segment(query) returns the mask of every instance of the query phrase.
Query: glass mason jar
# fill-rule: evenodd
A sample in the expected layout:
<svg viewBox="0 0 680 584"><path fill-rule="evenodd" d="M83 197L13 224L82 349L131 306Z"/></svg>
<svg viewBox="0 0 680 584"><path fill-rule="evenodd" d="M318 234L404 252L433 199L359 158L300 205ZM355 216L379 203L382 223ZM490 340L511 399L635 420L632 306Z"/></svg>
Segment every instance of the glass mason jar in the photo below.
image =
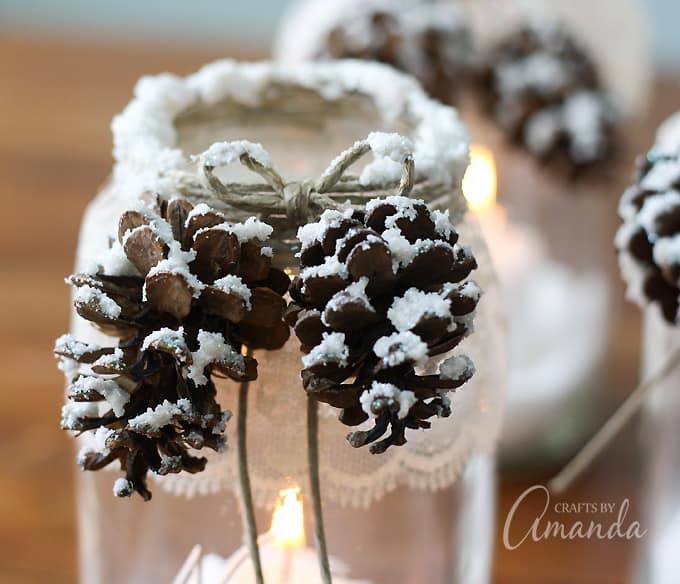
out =
<svg viewBox="0 0 680 584"><path fill-rule="evenodd" d="M110 180L87 209L82 226L76 269L85 269L107 245L117 228L117 217L147 189L170 196L176 188L172 173L194 169L189 156L203 151L216 141L245 139L264 144L281 176L290 181L317 179L338 154L373 131L395 131L413 139L416 175L444 189L446 196L430 203L449 207L463 243L471 245L480 267L473 276L485 292L475 320L475 331L459 348L476 362L477 375L452 397L453 416L435 420L429 432L410 432L407 445L377 456L350 447L335 413L322 407L319 425L320 478L328 546L336 582L484 584L489 581L495 501L493 451L499 433L505 378L505 346L498 290L478 225L467 216L459 185L467 163L467 136L454 110L431 101L413 80L383 65L335 62L286 68L265 63L246 64L222 60L186 78L165 75L140 79L133 102L113 122L116 165ZM104 471L79 474L80 579L89 584L121 582L135 583L176 582L254 582L243 540L237 482L235 423L228 424L228 449L211 457L203 474L153 477L153 501L114 498L110 490L115 475ZM306 452L305 394L300 383L300 344L293 336L281 351L256 353L260 373L248 391L248 457L266 582L318 582L320 578L313 549ZM274 262L291 273L295 271L294 229L282 225L273 234ZM79 340L105 343L101 334L74 315L72 331ZM236 411L237 384L218 380L218 398L225 408ZM223 182L253 180L244 168L235 165L218 171ZM244 219L244 212L222 207L228 218Z"/></svg>
<svg viewBox="0 0 680 584"><path fill-rule="evenodd" d="M643 408L642 432L645 473L642 508L643 512L642 527L649 531L640 542L640 551L635 582L642 584L670 584L676 581L680 566L678 547L680 540L680 432L680 396L678 392L680 385L680 369L676 366L671 373L656 386L646 400ZM663 319L657 306L648 306L644 312L643 380L660 371L672 354L680 350L680 330Z"/></svg>
<svg viewBox="0 0 680 584"><path fill-rule="evenodd" d="M616 205L630 168L617 163L599 167L584 180L574 181L564 172L541 168L541 162L510 142L481 109L475 65L488 60L487 49L525 23L557 18L596 63L607 88L629 113L641 106L649 89L649 53L637 4L615 0L605 2L521 0L401 0L397 2L342 0L329 7L314 0L296 0L289 11L276 39L276 56L287 64L327 55L348 54L392 62L420 78L439 98L456 103L478 149L472 160L469 194L478 201L477 210L503 290L510 335L510 378L501 448L502 461L514 466L531 467L566 459L586 438L599 422L608 398L605 388L620 385L618 378L612 379L610 361L626 349L618 343L623 304L619 290L609 285L619 277L611 245L616 229ZM612 49L612 39L600 32L612 25L626 40ZM617 144L620 161L633 159ZM455 67L472 70L462 75Z"/></svg>

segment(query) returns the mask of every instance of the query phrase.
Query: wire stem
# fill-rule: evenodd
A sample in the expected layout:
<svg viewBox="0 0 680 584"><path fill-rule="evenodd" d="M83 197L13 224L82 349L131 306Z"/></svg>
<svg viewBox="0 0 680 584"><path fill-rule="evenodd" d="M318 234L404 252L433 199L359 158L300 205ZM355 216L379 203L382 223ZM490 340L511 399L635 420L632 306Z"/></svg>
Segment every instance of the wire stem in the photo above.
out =
<svg viewBox="0 0 680 584"><path fill-rule="evenodd" d="M257 538L257 531L247 457L247 445L246 438L249 382L242 382L239 388L237 425L239 485L244 527L244 535L254 569L256 584L264 584L262 568Z"/></svg>
<svg viewBox="0 0 680 584"><path fill-rule="evenodd" d="M312 398L308 398L307 411L308 458L310 478L310 489L314 521L314 530L317 553L321 575L322 584L332 584L332 578L330 568L322 514L319 468L318 419L318 402Z"/></svg>

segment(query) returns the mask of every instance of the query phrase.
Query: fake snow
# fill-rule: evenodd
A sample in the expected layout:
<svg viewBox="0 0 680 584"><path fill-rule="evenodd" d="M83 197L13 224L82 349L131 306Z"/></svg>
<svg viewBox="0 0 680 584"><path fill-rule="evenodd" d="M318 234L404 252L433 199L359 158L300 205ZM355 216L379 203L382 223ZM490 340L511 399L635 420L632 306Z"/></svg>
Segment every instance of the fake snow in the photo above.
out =
<svg viewBox="0 0 680 584"><path fill-rule="evenodd" d="M93 432L89 433L90 440L87 445L80 450L77 457L77 463L82 466L84 463L87 455L94 453L103 454L107 454L110 449L106 446L106 442L110 436L114 434L114 431L106 427L100 426Z"/></svg>
<svg viewBox="0 0 680 584"><path fill-rule="evenodd" d="M113 353L103 355L96 360L93 364L93 366L112 367L120 366L124 366L122 362L124 357L122 349L116 347Z"/></svg>
<svg viewBox="0 0 680 584"><path fill-rule="evenodd" d="M75 302L84 305L96 306L107 318L114 320L120 316L122 309L117 303L102 291L87 285L78 288L75 298Z"/></svg>
<svg viewBox="0 0 680 584"><path fill-rule="evenodd" d="M388 229L383 232L382 236L388 246L392 257L393 271L396 274L399 268L407 266L416 257L416 249L401 233L400 229Z"/></svg>
<svg viewBox="0 0 680 584"><path fill-rule="evenodd" d="M222 413L219 423L215 424L212 430L212 434L219 435L225 433L227 422L232 418L232 412L227 410ZM204 415L201 423L202 427L205 427L205 418L213 416L212 414L209 414L205 416Z"/></svg>
<svg viewBox="0 0 680 584"><path fill-rule="evenodd" d="M649 234L653 235L657 235L657 220L662 215L673 212L680 207L680 192L674 190L647 198L639 212L637 219Z"/></svg>
<svg viewBox="0 0 680 584"><path fill-rule="evenodd" d="M368 278L364 276L336 294L328 301L327 308L333 307L337 309L339 304L344 304L350 302L361 304L370 310L375 312L374 308L371 306L371 302L366 294L366 286L368 286Z"/></svg>
<svg viewBox="0 0 680 584"><path fill-rule="evenodd" d="M547 52L537 52L521 60L500 65L497 71L496 78L497 91L502 94L520 94L531 88L541 94L549 95L558 90L569 81L569 75L562 61Z"/></svg>
<svg viewBox="0 0 680 584"><path fill-rule="evenodd" d="M243 243L254 240L265 241L270 237L273 231L273 227L251 216L245 222L239 223L221 225L217 228L222 228L236 235L240 242Z"/></svg>
<svg viewBox="0 0 680 584"><path fill-rule="evenodd" d="M364 391L360 397L360 401L363 411L368 414L370 418L375 419L376 415L372 410L372 405L374 401L379 399L386 400L389 406L399 404L397 415L399 419L404 419L408 414L413 405L418 401L414 392L406 390L402 390L391 384L374 381L370 390Z"/></svg>
<svg viewBox="0 0 680 584"><path fill-rule="evenodd" d="M349 275L348 269L346 263L340 261L334 256L327 256L323 264L316 266L310 266L301 271L300 276L303 280L318 277L318 278L334 276L339 276L344 279L348 279ZM307 291L303 285L303 292Z"/></svg>
<svg viewBox="0 0 680 584"><path fill-rule="evenodd" d="M642 307L647 306L647 298L644 290L646 281L650 271L642 265L626 250L619 250L619 255L618 257L620 269L627 286L626 291L626 298Z"/></svg>
<svg viewBox="0 0 680 584"><path fill-rule="evenodd" d="M297 232L297 238L300 242L303 250L322 240L328 230L339 225L342 220L352 218L353 214L353 210L350 208L343 210L325 210L321 215L317 222L301 226Z"/></svg>
<svg viewBox="0 0 680 584"><path fill-rule="evenodd" d="M273 164L269 153L265 150L261 144L243 140L238 141L222 142L213 143L208 149L199 155L191 157L192 161L199 162L204 165L214 167L223 166L239 160L240 157L245 154L266 168L272 168Z"/></svg>
<svg viewBox="0 0 680 584"><path fill-rule="evenodd" d="M177 241L173 240L169 247L168 257L157 264L150 270L147 276L147 280L154 275L162 273L174 273L182 276L191 289L194 298L198 298L205 286L190 270L188 266L196 257L196 250L191 250L186 252L181 249L181 244ZM145 282L143 293L143 300L147 299Z"/></svg>
<svg viewBox="0 0 680 584"><path fill-rule="evenodd" d="M199 349L192 353L192 363L188 368L188 372L187 377L193 381L198 387L204 385L209 381L205 375L205 368L212 363L220 362L235 363L240 367L244 367L244 360L242 355L234 350L234 348L227 344L222 334L201 330L198 334L197 339L199 343Z"/></svg>
<svg viewBox="0 0 680 584"><path fill-rule="evenodd" d="M359 149L363 149L365 145L364 141L358 140L351 146L338 154L330 163L326 169L321 176L320 179L322 182L330 176L345 159L353 152Z"/></svg>
<svg viewBox="0 0 680 584"><path fill-rule="evenodd" d="M479 285L473 281L468 281L462 284L458 283L446 283L442 288L442 295L445 296L454 290L460 295L478 302L482 295L482 291Z"/></svg>
<svg viewBox="0 0 680 584"><path fill-rule="evenodd" d="M596 158L606 149L606 140L603 130L609 114L609 107L602 96L592 91L580 91L570 96L563 105L562 116L564 128L571 138L570 151L573 158L578 162L587 162Z"/></svg>
<svg viewBox="0 0 680 584"><path fill-rule="evenodd" d="M448 208L446 211L435 210L431 212L431 217L434 222L436 231L439 235L448 240L456 231L451 221Z"/></svg>
<svg viewBox="0 0 680 584"><path fill-rule="evenodd" d="M464 335L466 337L473 333L475 324L474 320L475 316L475 312L474 312L460 316L454 316L452 324L448 327L449 333L457 329L463 329Z"/></svg>
<svg viewBox="0 0 680 584"><path fill-rule="evenodd" d="M102 273L115 276L140 276L139 272L129 260L126 255L122 245L118 240L115 240L107 251L103 253L99 261ZM126 233L131 233L131 230Z"/></svg>
<svg viewBox="0 0 680 584"><path fill-rule="evenodd" d="M615 247L621 252L627 248L632 238L639 229L639 225L633 221L625 221L619 228L615 236Z"/></svg>
<svg viewBox="0 0 680 584"><path fill-rule="evenodd" d="M168 474L172 472L176 472L182 468L182 460L181 456L167 456L162 454L158 473L162 476Z"/></svg>
<svg viewBox="0 0 680 584"><path fill-rule="evenodd" d="M93 446L97 452L106 452L108 449L106 445L106 442L110 436L114 433L111 429L104 427L98 427L91 435L93 438Z"/></svg>
<svg viewBox="0 0 680 584"><path fill-rule="evenodd" d="M76 360L69 358L60 356L58 359L57 366L60 371L62 371L67 382L69 382L76 378L80 371L80 364Z"/></svg>
<svg viewBox="0 0 680 584"><path fill-rule="evenodd" d="M455 248L457 255L459 252L463 260L469 260L473 258L473 254L472 251L471 246L467 245L462 245L460 246L456 246Z"/></svg>
<svg viewBox="0 0 680 584"><path fill-rule="evenodd" d="M680 153L680 112L676 112L663 123L656 134L656 143L653 149L661 154L676 156Z"/></svg>
<svg viewBox="0 0 680 584"><path fill-rule="evenodd" d="M662 154L669 155L680 155L680 112L676 112L661 125L657 133L656 139L655 150Z"/></svg>
<svg viewBox="0 0 680 584"><path fill-rule="evenodd" d="M395 133L371 132L367 138L367 141L370 146L373 153L377 158L388 158L397 163L403 163L407 157L411 156L414 148L413 142L409 139Z"/></svg>
<svg viewBox="0 0 680 584"><path fill-rule="evenodd" d="M434 248L440 248L448 250L452 256L455 256L455 251L453 247L446 242L439 240L422 239L418 239L412 246L414 250L416 256L425 253Z"/></svg>
<svg viewBox="0 0 680 584"><path fill-rule="evenodd" d="M173 422L176 417L191 415L193 414L193 407L189 399L181 399L176 403L172 403L167 400L154 408L148 408L146 412L133 418L128 421L128 425L131 429L143 432L148 431L156 432Z"/></svg>
<svg viewBox="0 0 680 584"><path fill-rule="evenodd" d="M386 219L385 225L385 229L394 228L396 219L405 218L413 221L417 216L417 212L415 208L415 204L424 204L423 200L417 200L407 197L398 195L394 195L382 198L370 200L366 205L366 213L370 214L378 207L386 204L392 206L396 209L396 213Z"/></svg>
<svg viewBox="0 0 680 584"><path fill-rule="evenodd" d="M162 328L154 331L145 337L141 349L143 351L156 348L159 344L163 344L173 348L177 348L179 359L183 362L185 362L184 352L188 350L184 336L184 327L179 327L176 331L167 327Z"/></svg>
<svg viewBox="0 0 680 584"><path fill-rule="evenodd" d="M191 221L194 217L206 215L210 213L217 213L218 215L222 214L218 212L205 203L199 203L191 210L187 216L185 223L185 228L188 227Z"/></svg>
<svg viewBox="0 0 680 584"><path fill-rule="evenodd" d="M70 393L76 396L81 395L86 396L92 393L95 393L103 397L111 407L114 413L117 417L121 417L124 413L124 407L129 401L130 395L121 388L115 381L98 377L86 376L80 376L69 388Z"/></svg>
<svg viewBox="0 0 680 584"><path fill-rule="evenodd" d="M618 212L620 216L626 223L632 220L634 220L637 214L638 210L634 203L635 198L639 195L640 191L638 185L630 185L624 192L621 198L618 208Z"/></svg>
<svg viewBox="0 0 680 584"><path fill-rule="evenodd" d="M124 478L120 477L114 481L113 490L113 494L117 497L127 497L131 496L134 491L133 484L128 480Z"/></svg>
<svg viewBox="0 0 680 584"><path fill-rule="evenodd" d="M330 299L322 316L322 322L328 326L326 319L326 311L332 310L337 311L342 310L342 307L347 304L360 304L371 312L375 312L366 293L366 288L369 282L368 277L361 277L358 281L353 283L343 290L337 293Z"/></svg>
<svg viewBox="0 0 680 584"><path fill-rule="evenodd" d="M415 288L411 288L400 298L396 298L388 311L387 316L397 330L401 332L410 330L416 326L423 317L434 317L451 320L450 305L450 300L443 298L438 294L434 292L430 293L423 292Z"/></svg>
<svg viewBox="0 0 680 584"><path fill-rule="evenodd" d="M645 190L654 191L665 191L670 189L674 186L677 186L680 181L680 158L673 160L659 160L642 179L640 183L640 187Z"/></svg>
<svg viewBox="0 0 680 584"><path fill-rule="evenodd" d="M86 402L70 402L63 405L61 412L62 417L61 424L61 429L75 429L79 422L85 418L98 417L98 407L96 403Z"/></svg>
<svg viewBox="0 0 680 584"><path fill-rule="evenodd" d="M142 200L136 200L133 209L142 214L148 221L150 227L162 243L169 245L175 241L171 225L155 212ZM134 229L125 233L123 239L123 245L129 235Z"/></svg>
<svg viewBox="0 0 680 584"><path fill-rule="evenodd" d="M92 352L102 349L98 345L85 343L78 340L71 334L63 334L55 342L54 352L65 353L71 355L76 358L81 358L85 353Z"/></svg>
<svg viewBox="0 0 680 584"><path fill-rule="evenodd" d="M397 182L400 178L402 172L403 164L396 162L389 158L379 158L366 165L359 178L360 185L364 187L370 187L368 186L378 187Z"/></svg>
<svg viewBox="0 0 680 584"><path fill-rule="evenodd" d="M442 378L449 380L458 380L471 377L475 372L475 368L474 364L470 358L466 356L457 356L446 359L440 366L440 374Z"/></svg>
<svg viewBox="0 0 680 584"><path fill-rule="evenodd" d="M666 266L675 265L680 266L680 234L677 234L672 237L666 237L658 239L654 247L654 259L657 264L661 266ZM680 285L680 281L676 282Z"/></svg>
<svg viewBox="0 0 680 584"><path fill-rule="evenodd" d="M524 140L529 150L536 155L546 154L554 146L562 127L560 112L559 108L547 108L539 111L528 119L524 131Z"/></svg>
<svg viewBox="0 0 680 584"><path fill-rule="evenodd" d="M388 367L394 367L407 362L417 365L422 365L427 360L428 348L419 336L409 331L397 333L378 339L375 344L373 350L376 355L382 359L384 365Z"/></svg>
<svg viewBox="0 0 680 584"><path fill-rule="evenodd" d="M550 108L540 110L528 119L524 131L524 140L530 151L538 155L547 154L564 132L569 138L570 154L576 162L588 162L598 157L606 147L606 139L604 128L611 115L604 97L593 91L579 91L568 97L563 104Z"/></svg>
<svg viewBox="0 0 680 584"><path fill-rule="evenodd" d="M480 287L476 282L472 281L465 282L460 288L458 292L462 295L473 300L478 301L482 295L482 291Z"/></svg>
<svg viewBox="0 0 680 584"><path fill-rule="evenodd" d="M336 363L341 367L347 366L349 355L349 349L345 343L345 334L337 332L333 333L324 332L321 343L315 346L310 353L302 357L303 367L308 368L318 364Z"/></svg>
<svg viewBox="0 0 680 584"><path fill-rule="evenodd" d="M238 275L228 275L216 281L211 285L227 293L232 293L241 297L249 310L252 308L250 301L252 293L250 289L242 280Z"/></svg>

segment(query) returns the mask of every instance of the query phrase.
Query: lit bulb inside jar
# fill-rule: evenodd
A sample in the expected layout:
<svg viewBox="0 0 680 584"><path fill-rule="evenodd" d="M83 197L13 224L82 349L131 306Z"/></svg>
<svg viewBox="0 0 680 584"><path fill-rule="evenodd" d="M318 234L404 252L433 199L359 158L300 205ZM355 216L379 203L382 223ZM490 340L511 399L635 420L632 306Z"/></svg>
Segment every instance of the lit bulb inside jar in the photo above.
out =
<svg viewBox="0 0 680 584"><path fill-rule="evenodd" d="M303 507L299 487L294 487L281 490L273 513L271 527L269 532L275 545L282 548L289 549L295 549L303 547L305 543L304 518Z"/></svg>
<svg viewBox="0 0 680 584"><path fill-rule="evenodd" d="M470 163L466 171L462 184L463 193L468 203L469 208L477 215L484 214L494 207L497 193L497 172L495 160L492 152L488 148L478 145L472 145L470 149Z"/></svg>

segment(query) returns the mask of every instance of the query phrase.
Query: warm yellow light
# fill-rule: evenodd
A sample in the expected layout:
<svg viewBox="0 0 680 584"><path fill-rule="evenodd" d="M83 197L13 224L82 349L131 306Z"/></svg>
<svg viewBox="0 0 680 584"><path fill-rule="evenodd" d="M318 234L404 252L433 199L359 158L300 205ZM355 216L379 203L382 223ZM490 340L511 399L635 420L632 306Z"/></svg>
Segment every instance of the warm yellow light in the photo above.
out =
<svg viewBox="0 0 680 584"><path fill-rule="evenodd" d="M471 210L476 213L482 213L492 208L495 203L497 190L497 173L495 161L493 154L488 148L477 145L472 145L470 151L470 163L465 174L462 185L463 193Z"/></svg>
<svg viewBox="0 0 680 584"><path fill-rule="evenodd" d="M278 500L273 515L270 531L274 544L280 547L289 548L299 548L305 546L304 518L302 501L300 497L300 489L296 487L285 489L280 491Z"/></svg>

